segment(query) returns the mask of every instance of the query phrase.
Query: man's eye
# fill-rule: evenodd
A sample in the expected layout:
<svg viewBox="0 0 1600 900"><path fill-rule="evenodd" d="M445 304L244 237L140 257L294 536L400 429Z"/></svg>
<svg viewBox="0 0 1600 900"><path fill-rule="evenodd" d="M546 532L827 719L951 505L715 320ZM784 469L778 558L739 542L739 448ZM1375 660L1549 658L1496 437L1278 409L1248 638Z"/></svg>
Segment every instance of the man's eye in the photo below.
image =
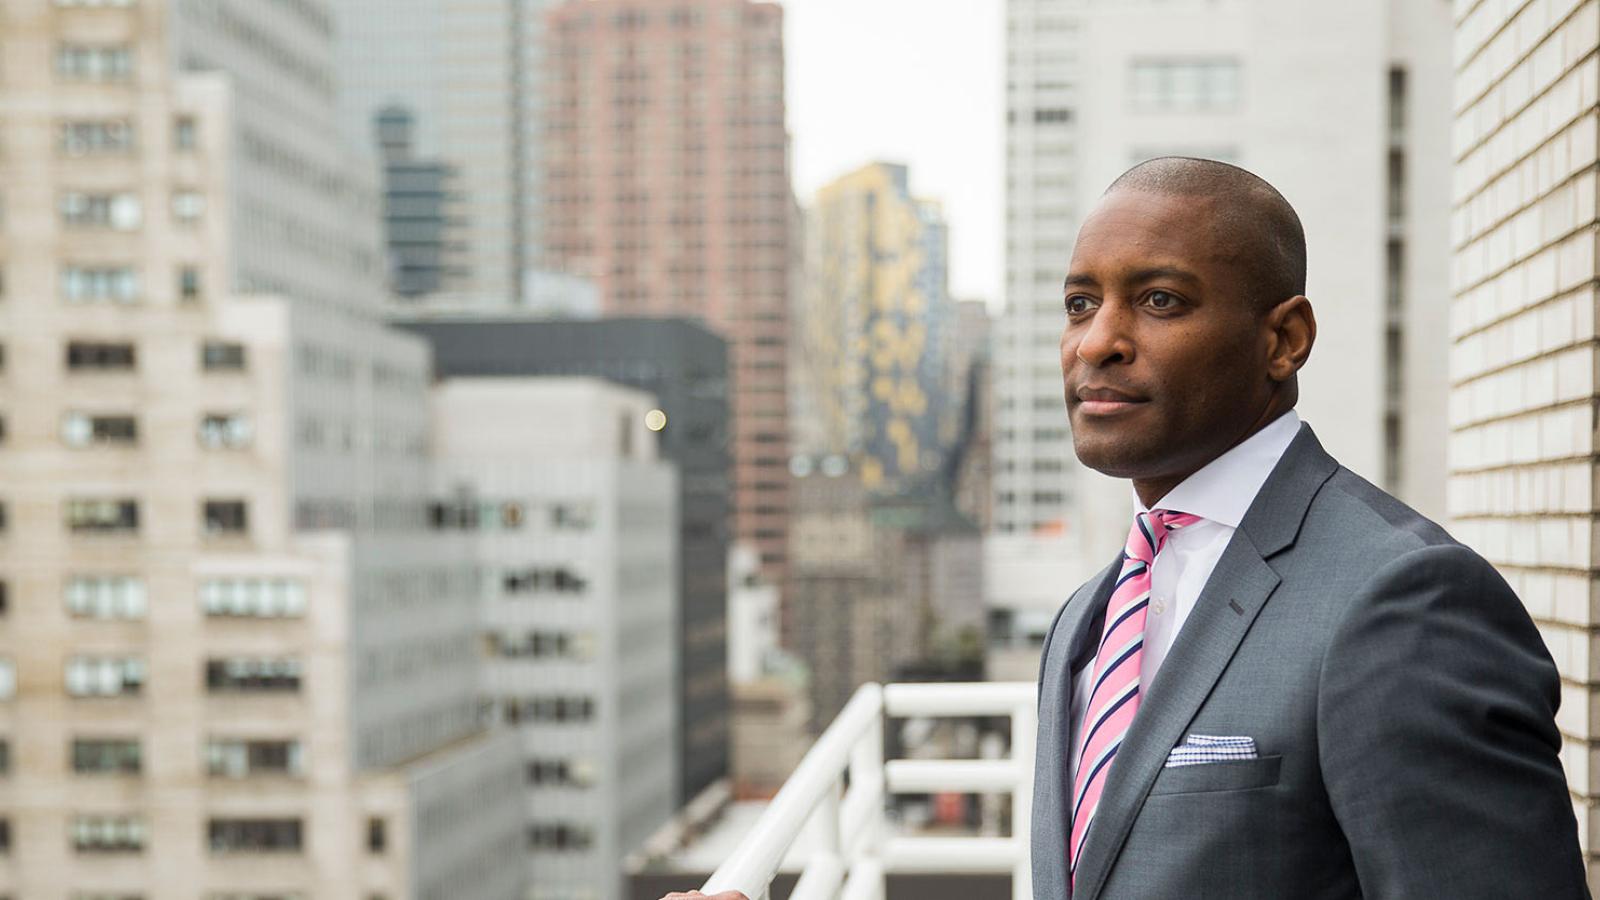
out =
<svg viewBox="0 0 1600 900"><path fill-rule="evenodd" d="M1152 308L1159 309L1166 309L1174 307L1179 303L1178 297L1168 292L1158 290L1150 293L1147 298L1147 302Z"/></svg>
<svg viewBox="0 0 1600 900"><path fill-rule="evenodd" d="M1065 303L1066 312L1069 314L1079 314L1085 312L1089 309L1090 301L1082 295L1073 295L1066 298Z"/></svg>

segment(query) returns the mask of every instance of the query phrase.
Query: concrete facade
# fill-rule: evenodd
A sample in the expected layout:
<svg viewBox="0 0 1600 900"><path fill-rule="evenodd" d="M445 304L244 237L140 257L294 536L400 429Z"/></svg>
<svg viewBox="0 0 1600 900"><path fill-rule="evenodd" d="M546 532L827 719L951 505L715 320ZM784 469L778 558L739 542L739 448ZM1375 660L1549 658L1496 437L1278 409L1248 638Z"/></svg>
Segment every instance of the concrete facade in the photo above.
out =
<svg viewBox="0 0 1600 900"><path fill-rule="evenodd" d="M440 377L594 376L633 387L653 396L665 416L658 437L660 455L679 469L678 634L678 700L679 804L688 802L729 771L729 583L727 578L730 520L729 398L726 342L696 322L679 319L611 319L592 321L548 321L491 314L446 316L436 312L425 318L405 321L402 326L427 338L435 352L435 372Z"/></svg>
<svg viewBox="0 0 1600 900"><path fill-rule="evenodd" d="M1600 457L1595 409L1600 351L1596 344L1597 292L1597 135L1600 131L1600 2L1571 0L1506 3L1455 1L1455 116L1452 138L1455 184L1450 232L1453 245L1449 420L1451 531L1495 564L1529 608L1560 670L1562 753L1593 890L1600 890L1600 781L1600 723L1595 720L1600 683L1596 609L1600 607L1600 548L1594 523L1600 500L1595 488Z"/></svg>
<svg viewBox="0 0 1600 900"><path fill-rule="evenodd" d="M526 784L519 792L529 824L524 862L533 900L615 900L620 896L622 859L673 813L677 801L679 704L676 688L677 656L678 472L657 453L657 437L645 424L657 398L594 378L444 378L434 390L432 410L441 463L437 475L441 522L478 534L489 665L486 690L499 720L519 736Z"/></svg>
<svg viewBox="0 0 1600 900"><path fill-rule="evenodd" d="M786 400L792 204L784 113L783 15L780 5L742 0L587 0L554 6L546 16L545 231L549 267L593 279L599 286L603 312L610 316L687 316L700 319L730 342L735 539L757 546L767 578L781 585L786 554L788 409Z"/></svg>
<svg viewBox="0 0 1600 900"><path fill-rule="evenodd" d="M0 304L6 367L0 386L6 433L0 500L6 507L0 574L18 613L0 644L17 677L1 715L12 762L5 807L15 854L0 866L0 892L33 898L107 892L197 900L225 894L501 898L518 893L521 871L494 863L517 838L520 812L495 783L513 775L504 737L487 736L477 721L476 580L468 544L426 530L426 347L378 322L369 191L319 124L332 119L324 11L319 4L167 3L75 4L29 0L0 8L0 116L7 146L0 162L0 261L11 302ZM470 820L450 819L446 782L487 795Z"/></svg>

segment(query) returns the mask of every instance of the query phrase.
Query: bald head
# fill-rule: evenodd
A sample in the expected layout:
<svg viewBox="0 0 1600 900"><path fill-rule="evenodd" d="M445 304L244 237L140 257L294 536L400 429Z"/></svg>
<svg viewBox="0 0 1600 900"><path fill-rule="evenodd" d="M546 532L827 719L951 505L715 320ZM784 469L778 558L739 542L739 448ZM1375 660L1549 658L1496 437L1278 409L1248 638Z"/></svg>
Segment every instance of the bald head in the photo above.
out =
<svg viewBox="0 0 1600 900"><path fill-rule="evenodd" d="M1254 308L1265 310L1292 296L1305 294L1306 246L1303 228L1296 213L1284 197L1264 179L1244 169L1218 161L1180 157L1161 157L1142 162L1121 175L1106 189L1106 196L1123 190L1194 199L1209 208L1214 242L1217 252L1242 268Z"/></svg>

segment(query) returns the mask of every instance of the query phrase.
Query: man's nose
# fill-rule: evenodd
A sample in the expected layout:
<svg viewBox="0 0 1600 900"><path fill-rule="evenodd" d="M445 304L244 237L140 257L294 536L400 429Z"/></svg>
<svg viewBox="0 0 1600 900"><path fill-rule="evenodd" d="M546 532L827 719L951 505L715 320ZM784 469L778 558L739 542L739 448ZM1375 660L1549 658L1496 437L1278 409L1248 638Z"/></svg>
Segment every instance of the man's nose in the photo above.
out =
<svg viewBox="0 0 1600 900"><path fill-rule="evenodd" d="M1090 320L1077 336L1076 347L1069 347L1079 360L1093 367L1100 367L1111 364L1130 362L1133 357L1133 345L1128 332L1126 314L1118 303L1105 302L1095 312Z"/></svg>

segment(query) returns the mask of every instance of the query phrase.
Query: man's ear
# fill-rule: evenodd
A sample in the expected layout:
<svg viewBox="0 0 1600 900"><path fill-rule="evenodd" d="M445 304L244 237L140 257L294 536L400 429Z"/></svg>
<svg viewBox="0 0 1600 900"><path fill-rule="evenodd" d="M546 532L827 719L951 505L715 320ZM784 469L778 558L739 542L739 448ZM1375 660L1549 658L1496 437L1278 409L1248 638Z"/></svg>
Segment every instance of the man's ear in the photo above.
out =
<svg viewBox="0 0 1600 900"><path fill-rule="evenodd" d="M1266 315L1266 325L1269 337L1268 356L1268 376L1274 381L1282 383L1292 379L1309 358L1316 336L1316 323L1310 300L1303 295L1297 295L1277 303Z"/></svg>

